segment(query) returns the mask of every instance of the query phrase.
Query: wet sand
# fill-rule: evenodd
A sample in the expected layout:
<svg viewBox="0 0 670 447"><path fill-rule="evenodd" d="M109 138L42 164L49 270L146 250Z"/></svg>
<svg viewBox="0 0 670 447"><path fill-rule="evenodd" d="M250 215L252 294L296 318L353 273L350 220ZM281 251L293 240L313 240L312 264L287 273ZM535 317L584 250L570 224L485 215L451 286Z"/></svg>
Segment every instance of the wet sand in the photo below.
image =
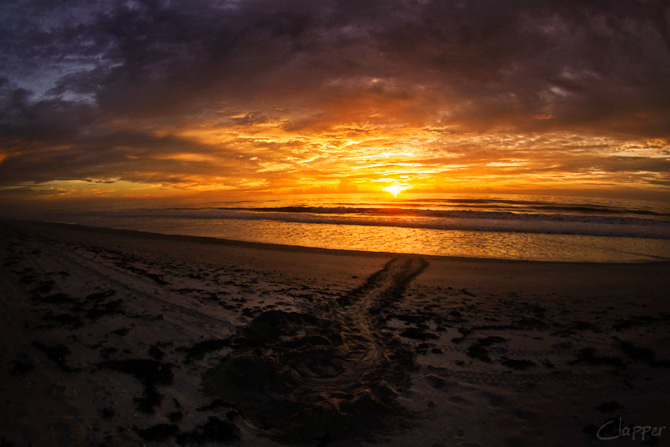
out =
<svg viewBox="0 0 670 447"><path fill-rule="evenodd" d="M139 445L352 445L493 446L638 445L642 429L631 439L636 426L651 427L643 440L654 445L670 445L670 408L670 264L579 264L500 261L321 250L81 227L71 225L8 221L0 223L0 320L0 399L0 446Z"/></svg>

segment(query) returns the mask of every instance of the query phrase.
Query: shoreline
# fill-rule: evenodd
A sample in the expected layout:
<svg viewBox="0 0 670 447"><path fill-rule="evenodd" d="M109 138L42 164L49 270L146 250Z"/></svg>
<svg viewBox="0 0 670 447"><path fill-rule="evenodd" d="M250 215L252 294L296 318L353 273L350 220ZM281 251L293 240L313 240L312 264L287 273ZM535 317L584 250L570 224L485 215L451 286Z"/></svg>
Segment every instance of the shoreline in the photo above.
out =
<svg viewBox="0 0 670 447"><path fill-rule="evenodd" d="M122 229L107 227L92 226L69 222L16 219L12 218L0 218L0 223L54 226L76 230L132 236L140 238L147 238L220 245L292 252L318 253L323 254L335 254L345 256L368 256L372 257L403 256L418 256L429 259L445 261L449 260L463 262L492 262L528 264L555 264L560 265L564 264L579 265L626 265L665 264L670 265L670 260L642 260L626 262L566 261L549 261L459 256L451 256L424 254L339 249L259 242L235 240L208 236L198 236L160 233L141 230Z"/></svg>
<svg viewBox="0 0 670 447"><path fill-rule="evenodd" d="M663 262L624 264L562 263L403 255L294 247L39 222L0 221L0 397L6 404L0 411L0 440L15 445L180 445L225 444L238 446L325 445L336 447L426 445L449 446L611 445L596 438L600 428L607 437L611 419L638 426L663 426L669 405L662 397L670 393L670 305L670 263Z"/></svg>

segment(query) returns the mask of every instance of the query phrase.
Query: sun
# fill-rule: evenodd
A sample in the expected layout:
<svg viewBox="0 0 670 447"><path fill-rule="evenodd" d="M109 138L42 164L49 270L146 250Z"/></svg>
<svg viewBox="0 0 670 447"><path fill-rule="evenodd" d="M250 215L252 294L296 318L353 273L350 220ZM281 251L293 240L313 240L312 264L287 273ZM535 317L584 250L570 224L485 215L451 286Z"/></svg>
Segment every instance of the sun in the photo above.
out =
<svg viewBox="0 0 670 447"><path fill-rule="evenodd" d="M402 191L410 188L410 186L395 184L393 184L382 189L382 190L390 193L396 196Z"/></svg>

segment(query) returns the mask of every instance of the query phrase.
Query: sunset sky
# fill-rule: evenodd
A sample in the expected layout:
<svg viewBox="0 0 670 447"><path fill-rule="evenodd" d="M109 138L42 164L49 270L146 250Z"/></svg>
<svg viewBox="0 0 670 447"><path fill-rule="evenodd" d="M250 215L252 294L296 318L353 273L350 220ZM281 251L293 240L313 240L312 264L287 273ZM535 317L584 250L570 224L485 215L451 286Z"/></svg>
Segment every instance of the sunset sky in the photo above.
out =
<svg viewBox="0 0 670 447"><path fill-rule="evenodd" d="M22 201L34 198L148 197L210 193L239 194L377 191L392 185L411 187L416 191L461 191L586 193L660 199L670 197L670 3L660 0L582 1L318 0L147 0L143 1L9 0L0 3L0 199Z"/></svg>

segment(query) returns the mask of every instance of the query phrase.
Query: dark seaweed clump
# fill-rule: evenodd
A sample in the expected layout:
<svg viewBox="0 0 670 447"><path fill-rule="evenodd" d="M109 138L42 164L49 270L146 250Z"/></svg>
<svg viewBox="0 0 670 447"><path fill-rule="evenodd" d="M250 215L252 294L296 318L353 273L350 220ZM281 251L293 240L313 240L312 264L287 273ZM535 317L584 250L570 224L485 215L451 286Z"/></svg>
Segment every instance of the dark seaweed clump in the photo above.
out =
<svg viewBox="0 0 670 447"><path fill-rule="evenodd" d="M32 360L28 357L26 353L22 353L17 356L13 361L10 370L10 374L14 376L25 377L26 374L33 370L35 366Z"/></svg>
<svg viewBox="0 0 670 447"><path fill-rule="evenodd" d="M201 445L207 443L220 443L227 442L239 439L239 429L232 423L228 421L224 421L212 415L207 422L197 427L193 431L180 433L175 436L176 442L180 445Z"/></svg>
<svg viewBox="0 0 670 447"><path fill-rule="evenodd" d="M579 350L576 359L568 363L569 365L584 364L591 366L596 366L605 365L619 367L624 366L624 361L621 357L603 356L597 356L595 348L587 347Z"/></svg>
<svg viewBox="0 0 670 447"><path fill-rule="evenodd" d="M533 368L537 366L537 364L531 360L519 359L513 359L502 357L501 363L505 366L511 369L520 370L525 370Z"/></svg>
<svg viewBox="0 0 670 447"><path fill-rule="evenodd" d="M225 347L230 346L230 340L226 339L213 339L199 342L190 347L183 347L177 348L177 351L186 353L186 357L187 361L196 360L200 360L204 358L205 354L217 351Z"/></svg>
<svg viewBox="0 0 670 447"><path fill-rule="evenodd" d="M68 347L61 343L51 346L46 345L38 341L33 341L31 345L35 348L42 352L63 371L73 371L73 369L68 365L67 358L71 353L71 351Z"/></svg>
<svg viewBox="0 0 670 447"><path fill-rule="evenodd" d="M174 378L171 365L162 363L152 359L129 359L125 360L115 360L105 361L98 364L98 368L113 370L133 376L144 385L144 389L142 397L134 399L139 410L145 413L150 414L155 411L155 407L161 404L163 397L157 390L157 385L168 385L172 384Z"/></svg>
<svg viewBox="0 0 670 447"><path fill-rule="evenodd" d="M239 439L239 430L233 423L219 419L218 417L212 416L206 423L198 426L194 430L187 432L181 432L179 425L162 423L143 429L134 427L135 432L145 441L154 442L164 442L174 437L178 445L203 445L207 443L221 443L233 441Z"/></svg>

